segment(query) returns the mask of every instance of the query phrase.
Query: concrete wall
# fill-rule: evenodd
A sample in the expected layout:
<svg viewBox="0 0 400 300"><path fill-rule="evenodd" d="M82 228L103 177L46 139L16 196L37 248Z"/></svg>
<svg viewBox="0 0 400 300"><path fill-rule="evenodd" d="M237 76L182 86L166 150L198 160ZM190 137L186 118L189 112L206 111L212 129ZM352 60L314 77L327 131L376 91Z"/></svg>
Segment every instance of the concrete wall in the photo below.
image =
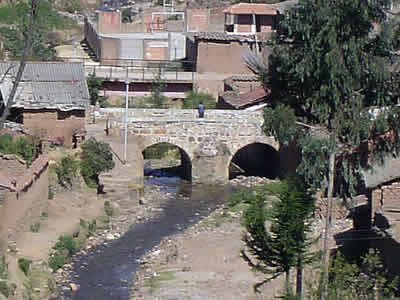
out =
<svg viewBox="0 0 400 300"><path fill-rule="evenodd" d="M85 17L84 22L84 37L89 46L95 54L97 58L101 58L101 42L96 30L93 24Z"/></svg>
<svg viewBox="0 0 400 300"><path fill-rule="evenodd" d="M85 129L85 111L79 110L66 111L46 110L40 109L42 110L25 110L23 113L23 123L26 128L32 130L45 130L47 136L51 139L62 137L64 140L64 145L68 147L72 147L72 138L75 130L82 131Z"/></svg>
<svg viewBox="0 0 400 300"><path fill-rule="evenodd" d="M102 36L101 43L101 51L102 55L100 61L101 59L101 63L107 65L107 64L111 65L115 65L118 61L119 56L120 52L120 39L115 38L103 37Z"/></svg>
<svg viewBox="0 0 400 300"><path fill-rule="evenodd" d="M48 178L48 168L47 159L45 164L38 161L43 159L43 157L33 162L29 169L25 169L24 175L17 180L17 185L23 186L23 189L18 191L0 190L0 247L6 247L8 239L15 240L18 234L24 230L29 230L30 225L34 224L38 219L43 211L44 211L47 204L48 194L48 187L49 183ZM28 185L24 186L24 182L18 182L20 181L30 182Z"/></svg>
<svg viewBox="0 0 400 300"><path fill-rule="evenodd" d="M243 62L243 55L249 51L252 43L233 41L221 41L199 40L197 46L197 72L202 73L210 72L217 73L240 74L252 74L252 73Z"/></svg>

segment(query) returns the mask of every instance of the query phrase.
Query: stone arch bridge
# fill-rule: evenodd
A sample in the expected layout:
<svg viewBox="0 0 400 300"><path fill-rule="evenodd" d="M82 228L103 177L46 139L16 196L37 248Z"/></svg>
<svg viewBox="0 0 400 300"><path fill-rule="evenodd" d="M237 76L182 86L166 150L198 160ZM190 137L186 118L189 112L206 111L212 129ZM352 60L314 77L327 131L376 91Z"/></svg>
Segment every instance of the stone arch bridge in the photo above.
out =
<svg viewBox="0 0 400 300"><path fill-rule="evenodd" d="M185 178L190 179L193 183L224 184L229 180L229 166L233 159L239 160L253 159L258 158L253 166L274 169L271 174L276 174L279 166L279 146L273 137L266 137L262 131L263 117L261 112L225 110L206 110L204 118L198 118L197 110L151 109L129 109L127 121L128 134L127 155L127 162L131 167L131 172L135 173L138 178L143 178L143 152L146 148L159 143L168 143L178 147L181 154L181 161ZM124 139L125 110L117 108L100 109L101 118L107 119L106 124L109 137L120 143L120 150ZM264 163L260 165L263 159Z"/></svg>

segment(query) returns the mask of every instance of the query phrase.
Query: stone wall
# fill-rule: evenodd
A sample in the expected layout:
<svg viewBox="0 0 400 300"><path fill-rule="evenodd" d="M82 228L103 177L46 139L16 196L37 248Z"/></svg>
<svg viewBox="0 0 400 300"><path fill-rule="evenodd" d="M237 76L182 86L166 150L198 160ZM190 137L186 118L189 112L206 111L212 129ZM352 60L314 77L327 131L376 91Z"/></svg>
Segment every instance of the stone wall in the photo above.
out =
<svg viewBox="0 0 400 300"><path fill-rule="evenodd" d="M265 136L262 131L263 116L261 112L238 111L228 110L206 110L204 118L198 118L196 110L132 109L131 109L128 114L129 153L136 152L136 162L141 156L143 151L148 147L158 143L169 143L178 147L185 152L192 165L192 181L204 183L227 183L229 175L229 165L236 152L248 145L256 143L267 144L277 151L280 145L271 137ZM109 135L123 137L124 119L124 109L100 109L101 115L109 117Z"/></svg>

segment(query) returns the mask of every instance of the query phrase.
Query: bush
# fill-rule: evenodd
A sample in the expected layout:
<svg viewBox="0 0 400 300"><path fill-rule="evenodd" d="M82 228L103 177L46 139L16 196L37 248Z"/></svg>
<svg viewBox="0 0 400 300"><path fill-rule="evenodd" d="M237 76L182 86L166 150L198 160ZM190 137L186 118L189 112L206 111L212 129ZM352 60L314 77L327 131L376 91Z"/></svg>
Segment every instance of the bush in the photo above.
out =
<svg viewBox="0 0 400 300"><path fill-rule="evenodd" d="M67 263L67 259L65 255L59 252L57 252L52 256L50 257L48 263L49 263L49 267L54 271L55 271L62 267Z"/></svg>
<svg viewBox="0 0 400 300"><path fill-rule="evenodd" d="M48 199L50 200L54 199L55 194L52 188L49 186L48 189Z"/></svg>
<svg viewBox="0 0 400 300"><path fill-rule="evenodd" d="M185 109L196 109L198 104L202 102L205 108L208 109L215 109L216 105L216 101L214 97L212 95L205 93L198 93L193 91L189 91L186 96L184 100L182 108Z"/></svg>
<svg viewBox="0 0 400 300"><path fill-rule="evenodd" d="M6 282L2 281L0 281L0 293L4 295L7 299L9 297L10 293L9 288Z"/></svg>
<svg viewBox="0 0 400 300"><path fill-rule="evenodd" d="M15 140L13 139L12 135L8 134L3 134L5 135L0 135L0 153L9 154L15 154L19 156L26 161L27 165L29 166L35 157L34 156L34 146L32 140L28 138L24 137L20 137Z"/></svg>
<svg viewBox="0 0 400 300"><path fill-rule="evenodd" d="M167 154L169 152L176 149L177 147L173 145L166 143L158 143L160 144L156 144L149 147L144 150L143 155L145 159L160 159L164 158ZM181 158L180 157L179 155L176 159L177 159Z"/></svg>
<svg viewBox="0 0 400 300"><path fill-rule="evenodd" d="M73 156L68 155L68 156L63 157L60 162L56 164L55 170L58 180L59 184L65 187L71 187L72 185L73 179L76 177L79 166L79 164L77 160L72 157Z"/></svg>
<svg viewBox="0 0 400 300"><path fill-rule="evenodd" d="M35 223L30 226L31 233L32 232L36 233L39 232L41 224L38 222Z"/></svg>
<svg viewBox="0 0 400 300"><path fill-rule="evenodd" d="M111 205L110 201L105 201L104 204L104 210L106 214L108 217L112 217L114 213L113 209Z"/></svg>
<svg viewBox="0 0 400 300"><path fill-rule="evenodd" d="M29 270L30 268L30 266L32 262L31 260L23 258L19 258L18 261L18 265L21 271L26 275L28 275Z"/></svg>
<svg viewBox="0 0 400 300"><path fill-rule="evenodd" d="M6 263L6 259L5 255L4 255L0 257L0 279L6 279L8 276L8 264Z"/></svg>
<svg viewBox="0 0 400 300"><path fill-rule="evenodd" d="M63 252L65 250L67 251L69 256L71 256L76 253L79 249L79 248L76 242L72 236L68 235L64 236L60 236L59 239L53 248L59 252Z"/></svg>
<svg viewBox="0 0 400 300"><path fill-rule="evenodd" d="M88 186L94 188L98 187L98 178L99 174L105 171L111 170L115 164L112 155L111 148L108 143L100 142L93 138L91 138L82 145L81 162L81 173L84 179Z"/></svg>

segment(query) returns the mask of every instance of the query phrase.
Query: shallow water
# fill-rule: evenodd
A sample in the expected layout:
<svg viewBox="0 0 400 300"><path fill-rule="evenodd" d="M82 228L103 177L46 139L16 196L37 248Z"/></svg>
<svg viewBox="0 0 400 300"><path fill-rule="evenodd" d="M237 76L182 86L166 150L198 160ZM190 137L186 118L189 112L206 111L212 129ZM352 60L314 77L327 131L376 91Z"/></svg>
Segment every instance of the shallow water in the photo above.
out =
<svg viewBox="0 0 400 300"><path fill-rule="evenodd" d="M77 258L74 265L75 269L72 275L77 279L73 281L81 287L74 295L64 295L65 299L84 300L126 300L130 299L131 283L139 266L138 259L155 246L164 238L183 230L209 214L219 205L226 201L232 191L230 187L194 185L186 183L175 177L162 177L146 179L146 184L161 186L164 191L174 195L163 207L163 211L160 215L142 223L136 224L119 239L109 242L107 246L100 246L87 255Z"/></svg>

